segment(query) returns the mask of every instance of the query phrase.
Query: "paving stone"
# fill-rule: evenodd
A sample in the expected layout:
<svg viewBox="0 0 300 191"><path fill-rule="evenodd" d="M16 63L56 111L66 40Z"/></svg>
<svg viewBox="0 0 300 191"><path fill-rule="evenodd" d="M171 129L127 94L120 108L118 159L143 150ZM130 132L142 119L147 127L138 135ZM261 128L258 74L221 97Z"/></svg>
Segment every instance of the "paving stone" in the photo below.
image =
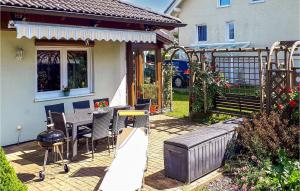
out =
<svg viewBox="0 0 300 191"><path fill-rule="evenodd" d="M59 190L63 191L88 190L98 190L107 168L111 163L114 157L113 153L109 154L106 148L106 144L99 143L94 160L91 159L91 153L85 153L86 151L85 143L81 141L82 146L79 147L79 158L69 163L70 172L66 174L63 171L63 166L58 164L51 163L46 166L46 179L42 182L38 180L38 174L42 167L44 153L43 149L38 146L36 142L30 142L5 148L5 152L7 153L8 159L16 171L20 179L28 186L29 190L38 191L36 190L44 191L48 190L53 191ZM210 175L206 176L188 185L172 179L166 178L164 175L163 152L163 141L172 137L201 128L203 126L179 119L176 119L162 115L158 115L154 116L151 116L151 129L149 147L148 153L149 157L148 165L148 169L145 175L145 184L143 190L179 190L191 188L210 180ZM216 177L214 173L212 177Z"/></svg>

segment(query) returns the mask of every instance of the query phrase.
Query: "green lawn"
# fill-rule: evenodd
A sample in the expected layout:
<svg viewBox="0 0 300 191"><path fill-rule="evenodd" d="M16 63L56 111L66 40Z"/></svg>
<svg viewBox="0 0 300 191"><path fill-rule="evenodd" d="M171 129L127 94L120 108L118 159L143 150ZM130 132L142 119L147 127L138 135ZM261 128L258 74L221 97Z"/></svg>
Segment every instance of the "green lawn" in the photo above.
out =
<svg viewBox="0 0 300 191"><path fill-rule="evenodd" d="M167 116L169 116L177 118L187 118L189 115L189 109L188 92L186 89L183 89L179 90L174 90L173 99L173 111L171 112L166 113ZM231 115L219 114L212 114L211 116L203 117L195 119L193 119L197 122L205 124L213 124L222 121L232 118L232 116Z"/></svg>
<svg viewBox="0 0 300 191"><path fill-rule="evenodd" d="M167 115L173 117L180 118L184 118L189 116L189 106L188 95L188 91L184 89L182 90L174 90L173 99L173 112L168 112Z"/></svg>

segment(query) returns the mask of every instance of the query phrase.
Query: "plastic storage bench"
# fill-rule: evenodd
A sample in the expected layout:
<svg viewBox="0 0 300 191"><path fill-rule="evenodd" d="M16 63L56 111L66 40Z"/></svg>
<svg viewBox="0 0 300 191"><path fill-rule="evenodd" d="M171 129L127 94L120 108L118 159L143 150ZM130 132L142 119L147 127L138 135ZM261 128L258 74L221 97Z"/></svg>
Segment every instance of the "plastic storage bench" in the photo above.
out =
<svg viewBox="0 0 300 191"><path fill-rule="evenodd" d="M189 183L203 176L208 173L213 171L221 166L223 161L227 145L234 136L235 128L237 127L240 120L230 120L223 122L219 123L182 135L164 141L164 155L165 175L170 178L171 178L187 183Z"/></svg>

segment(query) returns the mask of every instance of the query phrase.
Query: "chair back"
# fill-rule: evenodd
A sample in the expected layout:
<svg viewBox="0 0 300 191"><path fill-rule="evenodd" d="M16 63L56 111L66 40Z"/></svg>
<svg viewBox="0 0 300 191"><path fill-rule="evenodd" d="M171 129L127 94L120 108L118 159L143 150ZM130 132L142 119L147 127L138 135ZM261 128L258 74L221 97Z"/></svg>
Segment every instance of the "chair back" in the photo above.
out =
<svg viewBox="0 0 300 191"><path fill-rule="evenodd" d="M149 112L150 112L150 103L147 103L143 104L136 104L135 106L135 110L145 110Z"/></svg>
<svg viewBox="0 0 300 191"><path fill-rule="evenodd" d="M144 128L148 129L150 128L149 121L149 112L148 110L144 110L144 115L139 115L134 117L134 123L133 127L136 128L140 128L144 127Z"/></svg>
<svg viewBox="0 0 300 191"><path fill-rule="evenodd" d="M137 104L150 104L151 106L151 99L146 99L138 98L137 100Z"/></svg>
<svg viewBox="0 0 300 191"><path fill-rule="evenodd" d="M95 99L93 100L94 108L96 109L95 105L97 104L95 103L103 103L107 106L104 107L108 107L109 105L109 98L104 98L100 99Z"/></svg>
<svg viewBox="0 0 300 191"><path fill-rule="evenodd" d="M106 111L108 112L94 113L93 116L93 122L92 139L95 140L101 139L107 137L109 134L109 130L111 117L112 115L112 111Z"/></svg>
<svg viewBox="0 0 300 191"><path fill-rule="evenodd" d="M61 104L47 105L44 106L45 108L46 115L47 119L47 123L49 124L51 123L50 118L50 112L54 112L63 113L65 112L64 103L59 103Z"/></svg>
<svg viewBox="0 0 300 191"><path fill-rule="evenodd" d="M60 130L64 132L65 136L69 137L69 133L68 133L66 125L66 121L64 113L52 112L50 112L50 119L52 124L54 124L54 129Z"/></svg>
<svg viewBox="0 0 300 191"><path fill-rule="evenodd" d="M124 116L122 116L118 118L118 111L123 110L129 110L130 108L130 106L125 106L123 107L114 108L113 111L113 117L112 128L112 132L115 133L119 132L121 129L126 127L127 125L127 121L128 117Z"/></svg>
<svg viewBox="0 0 300 191"><path fill-rule="evenodd" d="M89 100L84 100L86 101L73 102L73 105L74 113L83 111L86 112L91 111L90 104Z"/></svg>

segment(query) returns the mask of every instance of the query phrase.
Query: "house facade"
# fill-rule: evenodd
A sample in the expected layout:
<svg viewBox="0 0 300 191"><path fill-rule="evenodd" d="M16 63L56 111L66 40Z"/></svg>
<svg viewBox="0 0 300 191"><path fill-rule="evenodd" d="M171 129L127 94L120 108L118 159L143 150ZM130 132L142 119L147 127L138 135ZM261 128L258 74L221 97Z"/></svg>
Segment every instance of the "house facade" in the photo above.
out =
<svg viewBox="0 0 300 191"><path fill-rule="evenodd" d="M283 41L296 40L300 38L300 14L299 10L300 4L300 0L289 0L285 1L279 0L174 0L165 12L180 19L188 25L183 28L179 28L179 45L200 48L229 48L252 47L270 47L276 41Z"/></svg>
<svg viewBox="0 0 300 191"><path fill-rule="evenodd" d="M142 69L148 67L147 55L151 53L154 58L151 66L155 75L151 82L157 84L157 104L161 106L161 49L168 40L154 32L159 29L171 30L177 27L183 26L180 20L164 15L153 12L119 1L113 0L95 1L91 0L81 1L77 0L39 1L21 0L23 1L1 0L1 33L0 37L1 47L0 55L1 59L0 70L0 145L4 146L35 139L38 133L45 130L45 125L46 116L44 106L53 104L64 103L66 113L73 112L72 102L84 100L91 100L101 98L109 98L111 106L119 105L134 104L136 99L143 96L141 88L145 81L146 75L143 70L137 70L138 67ZM63 90L70 89L70 95L64 95ZM135 61L139 58L140 62Z"/></svg>

